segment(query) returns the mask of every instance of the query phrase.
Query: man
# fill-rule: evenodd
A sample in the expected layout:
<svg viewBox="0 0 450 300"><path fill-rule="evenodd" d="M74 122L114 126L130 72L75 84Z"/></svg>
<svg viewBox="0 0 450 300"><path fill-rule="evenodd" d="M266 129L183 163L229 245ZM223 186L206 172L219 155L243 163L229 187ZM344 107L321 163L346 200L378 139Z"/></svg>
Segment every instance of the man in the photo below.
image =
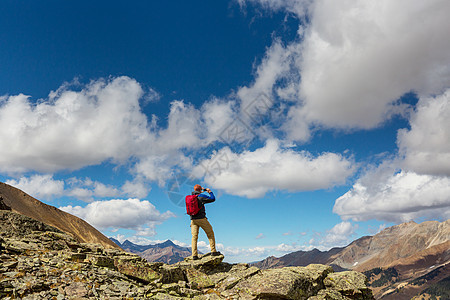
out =
<svg viewBox="0 0 450 300"><path fill-rule="evenodd" d="M197 260L198 258L197 242L198 240L199 226L203 229L207 236L209 240L211 251L211 256L217 256L222 254L216 250L215 243L215 238L212 226L209 222L206 217L206 213L204 204L211 203L215 201L215 196L209 188L203 189L201 185L198 184L193 187L195 188L191 195L197 195L199 210L197 214L191 216L191 221L192 245L192 256L193 260ZM202 190L208 192L209 196L205 194L202 194Z"/></svg>

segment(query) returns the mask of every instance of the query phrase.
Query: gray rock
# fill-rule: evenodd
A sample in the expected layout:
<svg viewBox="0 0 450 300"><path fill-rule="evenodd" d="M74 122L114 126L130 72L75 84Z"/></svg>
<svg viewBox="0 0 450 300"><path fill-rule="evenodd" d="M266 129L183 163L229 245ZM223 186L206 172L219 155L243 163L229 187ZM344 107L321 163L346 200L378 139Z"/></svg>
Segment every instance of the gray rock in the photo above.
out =
<svg viewBox="0 0 450 300"><path fill-rule="evenodd" d="M332 271L331 267L319 265L312 265L305 267L289 267L278 269L273 269L263 270L259 273L247 279L241 281L233 288L239 295L244 294L250 295L258 298L301 299L306 299L317 294L317 293L323 286L322 280Z"/></svg>
<svg viewBox="0 0 450 300"><path fill-rule="evenodd" d="M366 286L367 282L366 276L358 272L354 271L345 271L343 272L329 274L324 280L324 283L327 289L331 289L339 292L341 295L349 297L352 299L373 299L372 291Z"/></svg>

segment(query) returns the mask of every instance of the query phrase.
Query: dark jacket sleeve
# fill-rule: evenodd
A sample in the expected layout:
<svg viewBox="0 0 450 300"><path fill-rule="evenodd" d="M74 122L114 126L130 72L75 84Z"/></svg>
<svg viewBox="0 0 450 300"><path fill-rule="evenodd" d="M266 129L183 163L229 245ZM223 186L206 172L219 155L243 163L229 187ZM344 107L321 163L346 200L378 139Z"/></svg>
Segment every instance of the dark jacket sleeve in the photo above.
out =
<svg viewBox="0 0 450 300"><path fill-rule="evenodd" d="M198 200L202 202L203 204L208 203L214 202L215 201L215 197L212 191L210 194L209 192L209 196L205 194L201 194L198 196Z"/></svg>

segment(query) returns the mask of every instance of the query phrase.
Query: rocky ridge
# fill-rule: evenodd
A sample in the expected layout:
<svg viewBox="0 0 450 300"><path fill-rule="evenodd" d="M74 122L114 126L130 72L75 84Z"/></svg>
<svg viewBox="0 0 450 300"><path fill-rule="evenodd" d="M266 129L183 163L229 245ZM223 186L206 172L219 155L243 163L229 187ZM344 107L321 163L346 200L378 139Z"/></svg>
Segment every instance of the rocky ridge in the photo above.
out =
<svg viewBox="0 0 450 300"><path fill-rule="evenodd" d="M359 272L349 271L335 273L331 267L323 265L311 265L304 267L291 267L263 270L247 264L229 264L223 262L223 256L211 256L207 254L195 261L187 259L172 265L161 263L150 263L138 256L118 249L105 248L99 244L81 243L69 234L31 218L9 211L1 210L0 218L0 298L5 299L187 299L305 299L313 300L328 299L342 300L347 299L373 299L372 292L366 285L367 278Z"/></svg>

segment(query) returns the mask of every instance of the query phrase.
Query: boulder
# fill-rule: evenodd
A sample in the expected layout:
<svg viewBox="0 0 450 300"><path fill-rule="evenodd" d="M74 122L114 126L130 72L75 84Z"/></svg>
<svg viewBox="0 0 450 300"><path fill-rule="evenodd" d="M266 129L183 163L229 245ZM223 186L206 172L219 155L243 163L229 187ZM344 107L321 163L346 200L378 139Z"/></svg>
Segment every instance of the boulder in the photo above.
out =
<svg viewBox="0 0 450 300"><path fill-rule="evenodd" d="M152 268L153 264L147 262L147 261L136 255L122 255L114 258L114 265L117 270L121 273L144 283L149 283L157 280L161 278L161 274Z"/></svg>
<svg viewBox="0 0 450 300"><path fill-rule="evenodd" d="M324 288L323 280L329 273L333 272L332 267L321 265L310 265L306 267L287 267L279 269L273 269L263 270L255 275L248 278L237 283L233 290L240 295L252 296L256 298L291 299L306 299L317 294L319 290Z"/></svg>
<svg viewBox="0 0 450 300"><path fill-rule="evenodd" d="M354 271L345 271L343 272L333 273L328 275L324 280L324 283L327 289L338 291L342 295L350 298L351 299L373 299L372 291L367 287L367 279L365 275L361 273Z"/></svg>
<svg viewBox="0 0 450 300"><path fill-rule="evenodd" d="M202 256L201 257L200 255L198 260L192 260L192 258L191 257L185 258L185 260L181 262L176 263L175 265L177 265L185 267L190 267L204 271L208 271L213 270L217 267L220 266L224 258L224 255L212 256L210 254L206 254Z"/></svg>
<svg viewBox="0 0 450 300"><path fill-rule="evenodd" d="M239 264L231 266L231 269L225 272L217 273L210 276L214 282L215 280L217 288L222 291L230 289L234 287L238 283L243 280L248 278L260 272L258 268L253 266L251 267L247 264Z"/></svg>

